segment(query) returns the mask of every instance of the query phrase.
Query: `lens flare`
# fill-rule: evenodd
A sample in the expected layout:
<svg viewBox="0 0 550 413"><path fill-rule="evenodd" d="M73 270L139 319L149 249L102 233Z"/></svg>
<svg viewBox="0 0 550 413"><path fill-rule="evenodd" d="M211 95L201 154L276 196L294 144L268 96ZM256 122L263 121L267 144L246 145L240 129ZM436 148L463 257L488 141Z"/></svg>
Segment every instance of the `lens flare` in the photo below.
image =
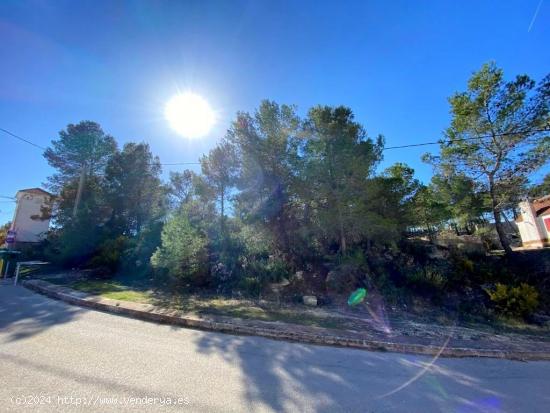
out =
<svg viewBox="0 0 550 413"><path fill-rule="evenodd" d="M348 305L353 306L357 305L362 302L365 298L367 294L367 292L365 288L359 288L353 292L348 299Z"/></svg>

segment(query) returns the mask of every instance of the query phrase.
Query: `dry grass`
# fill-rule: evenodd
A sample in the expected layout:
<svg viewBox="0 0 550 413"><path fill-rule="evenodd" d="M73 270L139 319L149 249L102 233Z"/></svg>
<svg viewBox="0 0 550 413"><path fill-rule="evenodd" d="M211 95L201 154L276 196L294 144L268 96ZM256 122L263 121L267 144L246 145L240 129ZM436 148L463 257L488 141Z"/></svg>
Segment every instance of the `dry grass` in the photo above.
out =
<svg viewBox="0 0 550 413"><path fill-rule="evenodd" d="M338 329L347 329L352 327L347 320L337 317L309 314L299 307L281 307L274 304L271 305L267 303L262 304L247 300L240 300L223 297L202 297L195 295L171 295L164 292L133 288L117 281L107 280L79 280L65 284L70 288L107 298L117 300L153 304L160 307L176 309L189 313L199 315L212 315L225 316L264 321L277 321L296 324L329 328Z"/></svg>

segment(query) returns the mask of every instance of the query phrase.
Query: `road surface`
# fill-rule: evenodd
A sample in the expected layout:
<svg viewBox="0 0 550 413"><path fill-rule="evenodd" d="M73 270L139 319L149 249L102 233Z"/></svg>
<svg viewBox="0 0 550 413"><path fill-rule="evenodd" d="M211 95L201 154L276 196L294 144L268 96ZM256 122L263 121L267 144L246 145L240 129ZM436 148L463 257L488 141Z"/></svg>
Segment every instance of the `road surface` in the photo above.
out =
<svg viewBox="0 0 550 413"><path fill-rule="evenodd" d="M282 412L459 412L550 412L550 362L524 362L488 359L438 359L430 367L431 357L334 348L275 341L262 338L235 336L165 326L71 306L31 292L23 288L0 284L0 411L97 411Z"/></svg>

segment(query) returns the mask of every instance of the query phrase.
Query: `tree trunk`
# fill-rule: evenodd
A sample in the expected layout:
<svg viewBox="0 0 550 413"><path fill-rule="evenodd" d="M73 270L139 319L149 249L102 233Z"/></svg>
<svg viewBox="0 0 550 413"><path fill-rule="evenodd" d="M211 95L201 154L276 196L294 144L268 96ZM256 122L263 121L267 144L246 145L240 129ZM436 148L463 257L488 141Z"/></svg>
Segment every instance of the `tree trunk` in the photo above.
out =
<svg viewBox="0 0 550 413"><path fill-rule="evenodd" d="M503 225L501 221L500 211L493 209L493 214L495 221L495 227L501 244L506 254L510 254L512 251L508 239L507 239Z"/></svg>
<svg viewBox="0 0 550 413"><path fill-rule="evenodd" d="M220 227L221 235L224 236L225 234L224 214L224 210L225 192L225 188L223 185L221 188L221 208Z"/></svg>
<svg viewBox="0 0 550 413"><path fill-rule="evenodd" d="M142 209L143 201L141 195L141 190L139 190L137 194L138 206L136 217L136 235L140 233L142 225L143 218L142 217Z"/></svg>
<svg viewBox="0 0 550 413"><path fill-rule="evenodd" d="M452 225L456 235L459 236L460 236L460 231L459 233L458 225L455 223L452 224Z"/></svg>
<svg viewBox="0 0 550 413"><path fill-rule="evenodd" d="M344 228L343 221L342 213L340 208L338 205L338 216L339 222L340 242L340 246L342 255L346 255L347 246Z"/></svg>
<svg viewBox="0 0 550 413"><path fill-rule="evenodd" d="M432 228L429 223L426 223L427 234L428 236L429 241L433 243L435 241L434 232L433 230L432 232Z"/></svg>
<svg viewBox="0 0 550 413"><path fill-rule="evenodd" d="M282 241L282 247L284 254L288 256L291 255L290 240L288 232L287 213L287 197L286 192L283 187L283 184L279 182L276 189L275 194L275 199L281 203L277 215L276 221L278 224L277 228L278 232L278 238L281 243Z"/></svg>
<svg viewBox="0 0 550 413"><path fill-rule="evenodd" d="M76 218L77 213L79 205L81 200L83 188L85 183L86 173L86 166L85 163L82 167L78 186L77 191L75 202L73 208L73 212L72 214L73 218Z"/></svg>
<svg viewBox="0 0 550 413"><path fill-rule="evenodd" d="M492 179L490 179L490 194L492 203L492 207L493 215L495 222L495 228L497 232L500 242L506 254L511 254L512 252L509 242L506 236L505 230L501 220L501 216L500 211L494 190Z"/></svg>

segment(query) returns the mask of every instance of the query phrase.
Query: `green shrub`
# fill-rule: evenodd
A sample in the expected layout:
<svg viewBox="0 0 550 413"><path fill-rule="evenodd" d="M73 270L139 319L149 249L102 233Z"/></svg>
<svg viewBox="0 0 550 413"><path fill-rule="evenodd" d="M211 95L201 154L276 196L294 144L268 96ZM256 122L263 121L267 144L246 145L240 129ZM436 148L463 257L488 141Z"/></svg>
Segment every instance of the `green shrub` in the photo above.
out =
<svg viewBox="0 0 550 413"><path fill-rule="evenodd" d="M261 292L263 287L261 282L258 278L252 277L244 277L239 280L238 286L239 290L246 294L254 297L258 297Z"/></svg>
<svg viewBox="0 0 550 413"><path fill-rule="evenodd" d="M366 272L359 266L354 263L345 263L338 265L328 273L325 280L325 284L327 292L335 293L339 294L348 293L364 283L368 276Z"/></svg>
<svg viewBox="0 0 550 413"><path fill-rule="evenodd" d="M87 217L82 217L77 224L68 224L63 227L49 231L47 239L47 245L45 251L47 260L64 267L79 267L88 263L97 251L103 237L100 228Z"/></svg>
<svg viewBox="0 0 550 413"><path fill-rule="evenodd" d="M493 257L488 257L484 255L472 254L467 254L457 251L452 251L449 257L448 262L449 267L447 272L448 276L447 288L452 291L464 291L465 288L476 288L481 285L488 284L508 279L507 268Z"/></svg>
<svg viewBox="0 0 550 413"><path fill-rule="evenodd" d="M288 264L283 259L273 256L259 256L243 253L238 262L231 264L231 260L227 260L227 254L220 254L220 261L211 266L211 276L216 284L218 293L227 293L235 289L246 295L257 296L267 288L270 283L277 283L290 278L290 272Z"/></svg>
<svg viewBox="0 0 550 413"><path fill-rule="evenodd" d="M423 290L442 290L445 285L445 278L438 267L430 265L426 265L414 271L408 275L408 283L411 287Z"/></svg>
<svg viewBox="0 0 550 413"><path fill-rule="evenodd" d="M494 228L484 226L477 229L475 233L481 240L486 251L489 251L501 248L498 238L497 234Z"/></svg>
<svg viewBox="0 0 550 413"><path fill-rule="evenodd" d="M244 244L240 238L229 235L222 238L211 240L209 247L210 255L210 274L215 285L218 293L225 293L230 292L243 274L242 261L246 253Z"/></svg>
<svg viewBox="0 0 550 413"><path fill-rule="evenodd" d="M281 282L283 278L290 279L290 272L288 264L282 259L274 256L270 256L266 258L262 257L250 256L246 258L246 262L243 267L243 271L246 277L251 277L256 278L262 287L263 288L269 283L274 283Z"/></svg>
<svg viewBox="0 0 550 413"><path fill-rule="evenodd" d="M284 260L278 257L270 256L267 261L265 268L266 270L267 280L270 282L280 282L284 279L288 279L290 276L290 271L288 263Z"/></svg>
<svg viewBox="0 0 550 413"><path fill-rule="evenodd" d="M465 257L460 259L457 262L457 266L460 271L467 273L473 273L474 271L474 265L473 261Z"/></svg>
<svg viewBox="0 0 550 413"><path fill-rule="evenodd" d="M203 234L192 226L185 212L181 210L167 222L163 228L161 236L162 242L152 256L151 261L152 266L158 270L165 271L171 276L198 285L204 284L207 271L207 239Z"/></svg>
<svg viewBox="0 0 550 413"><path fill-rule="evenodd" d="M497 312L503 315L514 317L526 317L533 313L539 303L538 299L539 295L535 288L525 283L521 283L518 287L512 287L501 283L497 283L494 289L485 289L494 305Z"/></svg>
<svg viewBox="0 0 550 413"><path fill-rule="evenodd" d="M153 221L155 222L150 222L142 228L138 236L131 244L124 255L122 263L122 269L132 273L144 275L150 272L150 260L152 255L161 243L161 236L163 225L164 225L162 221Z"/></svg>
<svg viewBox="0 0 550 413"><path fill-rule="evenodd" d="M108 239L102 242L92 258L88 261L88 266L92 268L103 268L107 270L111 273L113 273L117 270L124 252L127 249L129 241L127 237L123 236L120 236L114 239Z"/></svg>
<svg viewBox="0 0 550 413"><path fill-rule="evenodd" d="M404 287L397 287L389 278L386 274L380 274L375 278L376 282L375 283L377 288L380 292L384 298L386 304L392 306L405 304L409 298L409 291Z"/></svg>

